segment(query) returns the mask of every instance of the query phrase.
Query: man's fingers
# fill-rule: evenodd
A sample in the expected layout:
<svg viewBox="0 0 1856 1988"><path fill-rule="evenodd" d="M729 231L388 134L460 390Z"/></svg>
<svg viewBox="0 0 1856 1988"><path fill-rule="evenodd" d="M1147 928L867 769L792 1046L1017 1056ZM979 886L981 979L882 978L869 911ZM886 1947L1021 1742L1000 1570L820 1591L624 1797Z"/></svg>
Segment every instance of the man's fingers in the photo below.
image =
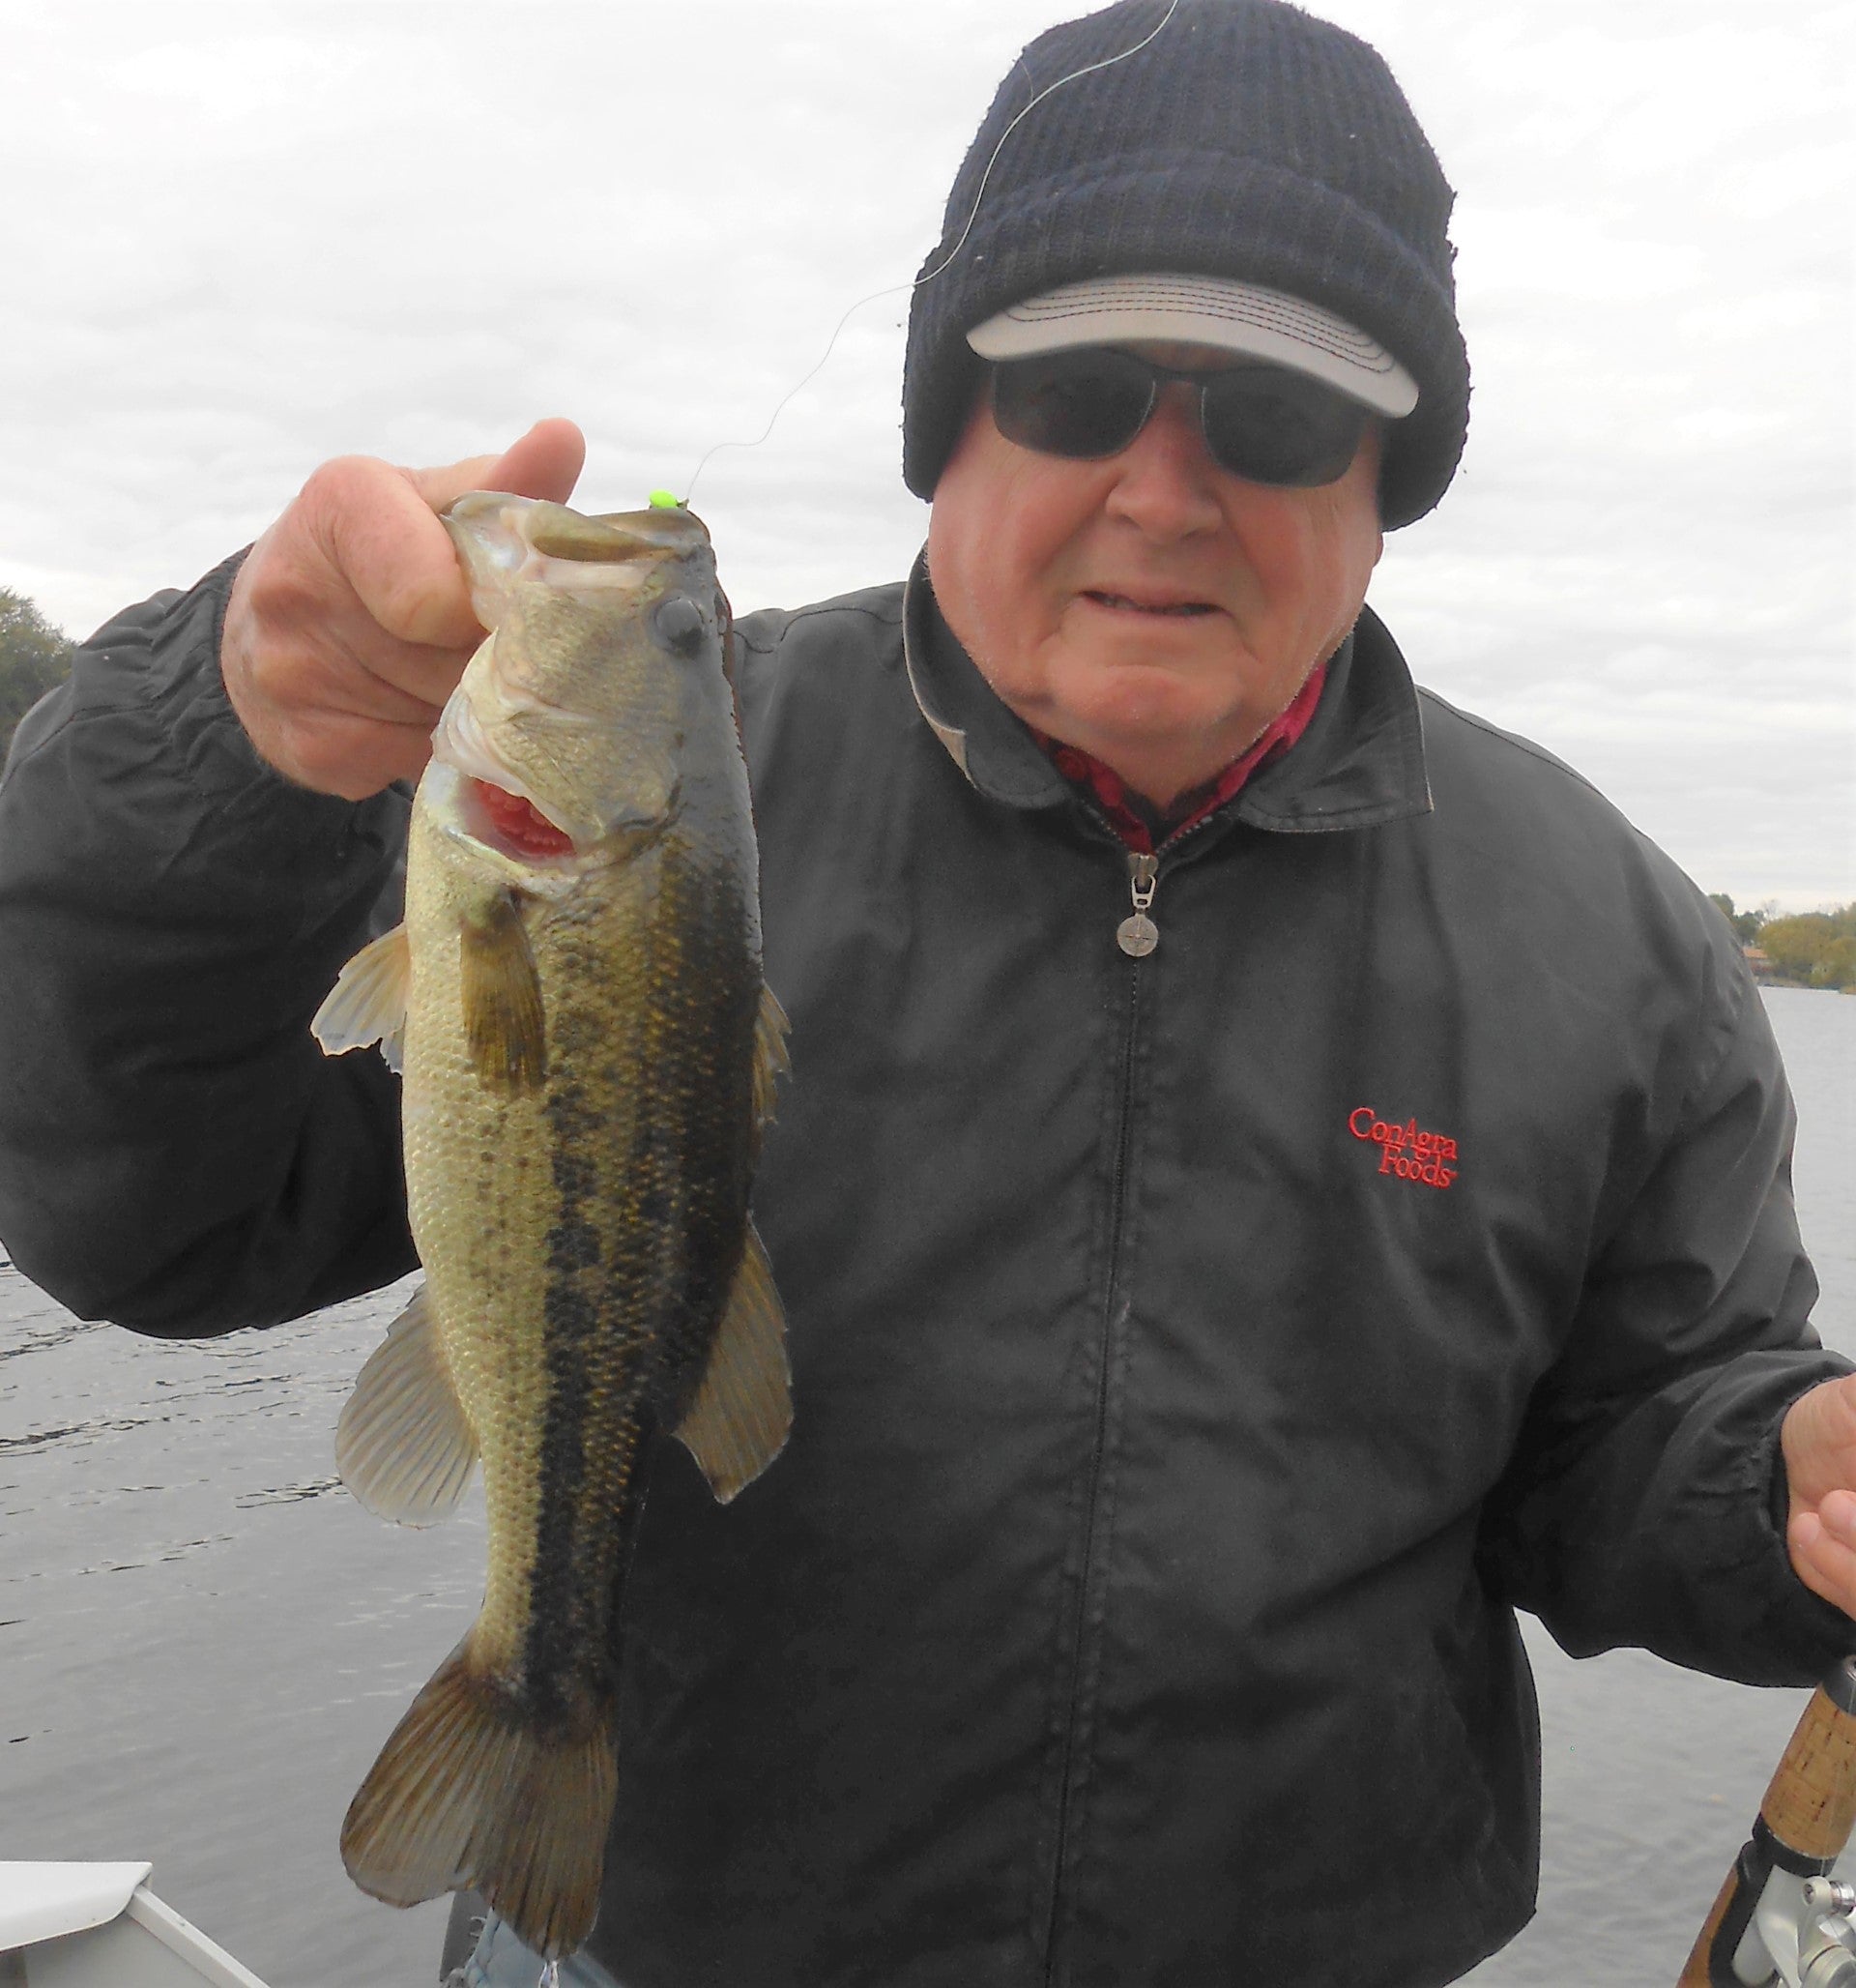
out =
<svg viewBox="0 0 1856 1988"><path fill-rule="evenodd" d="M393 641L450 652L472 648L482 633L470 608L469 594L449 534L410 475L365 458L343 458L318 469L303 492L312 530L325 548L330 567L344 580L372 623Z"/></svg>
<svg viewBox="0 0 1856 1988"><path fill-rule="evenodd" d="M316 790L355 801L364 800L395 779L417 780L429 758L433 716L427 715L413 722L312 711L293 728L291 743L296 761L292 775Z"/></svg>
<svg viewBox="0 0 1856 1988"><path fill-rule="evenodd" d="M586 444L581 430L570 421L555 418L539 422L500 456L476 456L445 467L408 472L413 486L434 512L443 512L469 490L489 489L564 504L571 494L584 463Z"/></svg>
<svg viewBox="0 0 1856 1988"><path fill-rule="evenodd" d="M1822 1510L1800 1512L1789 1521L1786 1534L1788 1553L1794 1570L1809 1589L1846 1614L1856 1616L1856 1498L1838 1492Z"/></svg>
<svg viewBox="0 0 1856 1988"><path fill-rule="evenodd" d="M437 515L469 490L487 488L559 502L570 495L585 458L585 439L575 424L555 418L537 424L501 456L476 456L439 469L393 472L367 494L366 503L342 502L343 491L330 510L335 562L375 622L397 640L445 652L473 648L481 635L452 544ZM338 464L320 474L345 470L362 473L361 465ZM364 471L378 478L379 465L367 464Z"/></svg>
<svg viewBox="0 0 1856 1988"><path fill-rule="evenodd" d="M575 424L557 417L538 422L508 451L491 471L492 482L486 487L563 504L571 496L584 464L587 442Z"/></svg>

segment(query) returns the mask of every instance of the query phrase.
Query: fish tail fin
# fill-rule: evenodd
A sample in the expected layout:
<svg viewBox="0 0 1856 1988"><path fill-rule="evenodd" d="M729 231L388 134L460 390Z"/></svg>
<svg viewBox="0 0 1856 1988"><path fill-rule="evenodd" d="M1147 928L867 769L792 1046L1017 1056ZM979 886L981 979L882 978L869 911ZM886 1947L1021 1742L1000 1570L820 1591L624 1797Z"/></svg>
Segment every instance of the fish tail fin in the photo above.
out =
<svg viewBox="0 0 1856 1988"><path fill-rule="evenodd" d="M560 1958L583 1945L594 1920L616 1779L609 1706L576 1731L556 1736L538 1731L503 1687L472 1668L469 1636L421 1690L386 1743L348 1809L341 1834L341 1855L350 1876L362 1889L391 1905L408 1906L469 1886L481 1893L529 1946L546 1958Z"/></svg>

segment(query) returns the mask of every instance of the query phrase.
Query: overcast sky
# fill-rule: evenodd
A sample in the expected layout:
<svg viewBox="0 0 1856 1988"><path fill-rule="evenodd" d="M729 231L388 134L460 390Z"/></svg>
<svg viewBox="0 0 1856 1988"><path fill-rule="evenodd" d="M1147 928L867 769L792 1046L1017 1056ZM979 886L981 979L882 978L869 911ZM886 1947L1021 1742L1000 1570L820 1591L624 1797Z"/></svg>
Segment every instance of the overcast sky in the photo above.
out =
<svg viewBox="0 0 1856 1988"><path fill-rule="evenodd" d="M856 299L908 282L936 235L947 185L1000 74L1063 0L304 1L0 1L5 51L0 575L75 635L154 587L186 583L260 531L320 459L350 451L426 464L501 447L540 414L567 413L589 429L589 508L630 508L656 484L682 489L711 443L755 436ZM1569 759L1709 889L1798 909L1856 897L1856 507L1852 500L1852 15L1846 0L1329 0L1318 8L1385 52L1457 187L1460 302L1477 384L1464 469L1437 514L1393 537L1372 592L1421 681ZM903 572L927 516L899 482L899 383L906 293L864 304L763 448L718 453L695 490L737 608L801 601Z"/></svg>

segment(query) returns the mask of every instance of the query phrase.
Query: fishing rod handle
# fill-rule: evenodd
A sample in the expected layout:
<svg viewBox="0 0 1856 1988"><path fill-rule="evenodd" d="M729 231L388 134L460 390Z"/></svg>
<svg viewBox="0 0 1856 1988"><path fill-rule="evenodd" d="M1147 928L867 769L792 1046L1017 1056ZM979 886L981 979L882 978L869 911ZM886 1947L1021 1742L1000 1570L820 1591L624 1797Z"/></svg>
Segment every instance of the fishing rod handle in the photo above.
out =
<svg viewBox="0 0 1856 1988"><path fill-rule="evenodd" d="M1800 1858L1821 1859L1826 1869L1844 1850L1856 1826L1856 1657L1845 1657L1815 1689L1761 1803L1760 1816L1776 1842Z"/></svg>
<svg viewBox="0 0 1856 1988"><path fill-rule="evenodd" d="M1740 1988L1731 1964L1768 1876L1777 1867L1804 1877L1827 1872L1845 1847L1856 1825L1856 1656L1842 1659L1812 1693L1767 1790L1754 1830L1717 1898L1678 1981L1677 1988Z"/></svg>

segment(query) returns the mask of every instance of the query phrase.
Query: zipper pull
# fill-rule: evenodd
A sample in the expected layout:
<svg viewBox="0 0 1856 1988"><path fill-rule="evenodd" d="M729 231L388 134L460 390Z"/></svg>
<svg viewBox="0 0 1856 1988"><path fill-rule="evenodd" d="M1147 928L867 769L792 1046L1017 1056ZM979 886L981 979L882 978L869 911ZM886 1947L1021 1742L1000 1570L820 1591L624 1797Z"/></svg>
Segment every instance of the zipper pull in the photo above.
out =
<svg viewBox="0 0 1856 1988"><path fill-rule="evenodd" d="M1157 889L1158 856L1129 852L1128 859L1133 914L1121 921L1116 930L1116 943L1123 952L1133 958L1145 957L1155 950L1159 936L1157 927L1147 915Z"/></svg>

